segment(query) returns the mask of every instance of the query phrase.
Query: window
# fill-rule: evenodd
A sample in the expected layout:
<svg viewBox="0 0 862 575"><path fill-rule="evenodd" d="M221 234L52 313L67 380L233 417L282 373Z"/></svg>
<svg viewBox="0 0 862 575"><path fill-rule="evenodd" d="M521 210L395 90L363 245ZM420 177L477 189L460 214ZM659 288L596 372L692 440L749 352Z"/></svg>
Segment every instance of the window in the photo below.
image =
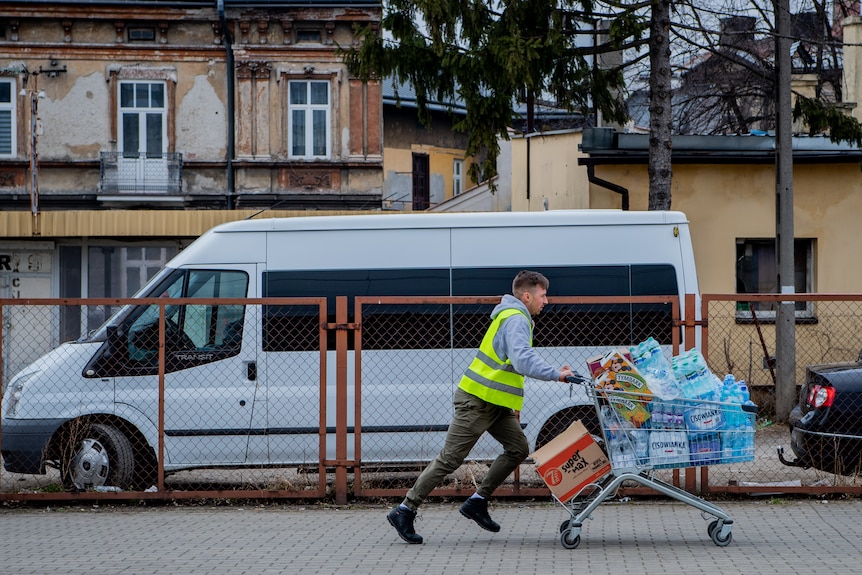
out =
<svg viewBox="0 0 862 575"><path fill-rule="evenodd" d="M166 109L165 86L164 82L138 82L124 81L119 84L120 96L119 125L120 129L119 140L122 144L123 158L162 158L166 151L166 128L165 115Z"/></svg>
<svg viewBox="0 0 862 575"><path fill-rule="evenodd" d="M488 296L510 292L513 278L521 268L377 269L343 270L268 271L263 273L264 297L327 297L328 320L334 322L335 296L348 296L348 313L352 318L355 311L353 297L361 296ZM441 304L388 304L370 305L364 308L362 322L363 349L438 349L478 347L495 303L450 306ZM672 312L670 304L550 304L538 315L537 345L565 347L571 345L609 346L623 341L633 344L652 336L664 344L672 339ZM643 296L678 295L676 270L670 265L565 266L532 268L552 279L548 296ZM266 306L264 314L264 351L316 351L319 322L316 308L303 310L296 306ZM594 330L573 330L571 326L596 326ZM334 348L334 332L330 332L329 348ZM347 345L353 346L351 333Z"/></svg>
<svg viewBox="0 0 862 575"><path fill-rule="evenodd" d="M241 305L206 304L170 305L165 307L166 370L171 372L220 360L240 354L245 307ZM159 305L142 305L131 308L131 313L121 320L122 325L115 333L126 352L117 358L106 352L94 358L90 365L97 373L119 375L154 375L158 369L159 335ZM248 277L244 272L221 270L176 270L153 288L147 295L151 297L184 298L247 298Z"/></svg>
<svg viewBox="0 0 862 575"><path fill-rule="evenodd" d="M16 134L17 130L16 123L16 111L15 84L13 79L0 79L0 157L15 157L17 149Z"/></svg>
<svg viewBox="0 0 862 575"><path fill-rule="evenodd" d="M137 27L135 28L129 28L128 33L128 39L132 42L151 42L155 40L155 28L149 28Z"/></svg>
<svg viewBox="0 0 862 575"><path fill-rule="evenodd" d="M781 289L777 284L777 265L774 239L736 239L736 292L740 294L773 293L780 293ZM813 239L795 239L794 244L794 260L795 264L794 285L796 293L810 293L813 289L813 263L814 243ZM754 310L758 320L774 320L777 307L774 302L754 302ZM813 318L813 308L810 302L795 302L796 318ZM738 302L737 307L737 319L753 319L748 302Z"/></svg>
<svg viewBox="0 0 862 575"><path fill-rule="evenodd" d="M327 158L330 154L330 110L329 81L290 81L288 87L289 95L288 124L288 141L289 157L294 158Z"/></svg>
<svg viewBox="0 0 862 575"><path fill-rule="evenodd" d="M311 30L301 29L297 31L296 38L298 43L321 43L321 32L318 30Z"/></svg>
<svg viewBox="0 0 862 575"><path fill-rule="evenodd" d="M462 193L463 189L463 182L462 178L463 172L463 160L459 159L455 159L453 162L453 196L456 196Z"/></svg>

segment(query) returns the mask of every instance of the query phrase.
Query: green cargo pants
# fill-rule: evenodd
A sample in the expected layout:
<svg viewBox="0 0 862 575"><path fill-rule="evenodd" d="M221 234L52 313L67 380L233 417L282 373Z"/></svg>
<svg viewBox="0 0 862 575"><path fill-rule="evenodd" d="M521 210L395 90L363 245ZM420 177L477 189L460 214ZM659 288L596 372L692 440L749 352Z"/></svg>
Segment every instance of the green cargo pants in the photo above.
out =
<svg viewBox="0 0 862 575"><path fill-rule="evenodd" d="M440 484L446 476L456 470L463 462L481 435L487 431L495 439L502 444L504 451L494 461L477 491L479 495L488 498L494 491L529 455L529 445L513 409L491 404L458 388L454 397L454 416L447 433L443 449L421 474L414 485L407 493L403 503L414 511L420 506L428 494Z"/></svg>

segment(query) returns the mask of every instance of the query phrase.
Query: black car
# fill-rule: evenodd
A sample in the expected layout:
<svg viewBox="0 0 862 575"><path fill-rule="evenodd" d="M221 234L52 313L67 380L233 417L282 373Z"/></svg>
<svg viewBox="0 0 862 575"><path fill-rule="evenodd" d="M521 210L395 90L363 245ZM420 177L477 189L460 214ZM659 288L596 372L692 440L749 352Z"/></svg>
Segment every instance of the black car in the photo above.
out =
<svg viewBox="0 0 862 575"><path fill-rule="evenodd" d="M779 447L779 458L783 464L808 468L812 467L826 472L844 475L854 475L862 473L862 352L855 362L815 365L807 366L805 382L800 391L798 403L790 413L789 420L791 435L791 446L797 460L787 461Z"/></svg>

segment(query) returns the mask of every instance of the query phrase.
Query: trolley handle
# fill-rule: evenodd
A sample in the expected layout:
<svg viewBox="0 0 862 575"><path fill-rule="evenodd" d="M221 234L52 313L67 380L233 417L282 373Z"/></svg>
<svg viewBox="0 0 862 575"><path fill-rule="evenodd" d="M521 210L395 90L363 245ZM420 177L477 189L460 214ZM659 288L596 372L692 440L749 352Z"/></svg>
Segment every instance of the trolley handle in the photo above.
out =
<svg viewBox="0 0 862 575"><path fill-rule="evenodd" d="M565 381L572 384L579 384L584 385L589 383L590 379L576 372L574 374L565 378Z"/></svg>

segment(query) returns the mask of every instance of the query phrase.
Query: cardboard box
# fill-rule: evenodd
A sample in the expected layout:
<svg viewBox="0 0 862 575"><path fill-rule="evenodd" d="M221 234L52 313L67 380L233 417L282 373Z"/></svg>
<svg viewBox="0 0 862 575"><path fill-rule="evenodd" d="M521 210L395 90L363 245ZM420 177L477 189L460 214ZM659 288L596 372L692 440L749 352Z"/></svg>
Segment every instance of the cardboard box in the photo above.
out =
<svg viewBox="0 0 862 575"><path fill-rule="evenodd" d="M602 365L607 367L595 380L597 386L603 389L627 393L609 393L605 395L618 413L637 427L642 427L650 417L650 412L647 406L652 399L652 393L645 379L638 371L623 355L616 351L612 351L606 355Z"/></svg>
<svg viewBox="0 0 862 575"><path fill-rule="evenodd" d="M633 368L634 364L631 354L628 349L620 348L598 356L591 357L586 360L587 367L592 377L596 378L611 367L611 361L614 355L621 357Z"/></svg>
<svg viewBox="0 0 862 575"><path fill-rule="evenodd" d="M565 431L531 454L539 474L555 496L564 503L579 493L586 485L599 479L611 471L611 465L605 454L580 421L576 421Z"/></svg>

